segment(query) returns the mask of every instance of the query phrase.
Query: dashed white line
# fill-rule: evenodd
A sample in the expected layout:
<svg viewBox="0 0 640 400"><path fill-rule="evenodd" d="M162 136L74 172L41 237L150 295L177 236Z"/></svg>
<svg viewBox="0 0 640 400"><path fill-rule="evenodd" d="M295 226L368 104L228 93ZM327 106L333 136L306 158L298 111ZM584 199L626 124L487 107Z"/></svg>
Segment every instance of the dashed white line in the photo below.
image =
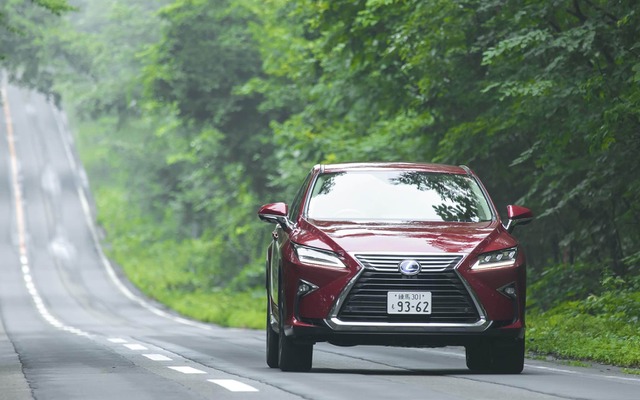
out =
<svg viewBox="0 0 640 400"><path fill-rule="evenodd" d="M123 344L123 346L128 348L128 349L136 351L141 350L148 350L148 348L140 344Z"/></svg>
<svg viewBox="0 0 640 400"><path fill-rule="evenodd" d="M108 341L112 343L119 344L127 343L127 340L120 338L109 338Z"/></svg>
<svg viewBox="0 0 640 400"><path fill-rule="evenodd" d="M258 389L238 381L233 380L229 379L208 379L207 381L213 383L222 387L232 392L258 392Z"/></svg>
<svg viewBox="0 0 640 400"><path fill-rule="evenodd" d="M172 361L172 359L166 356L159 354L143 354L143 356L153 361Z"/></svg>
<svg viewBox="0 0 640 400"><path fill-rule="evenodd" d="M186 366L170 366L167 368L180 372L184 374L206 374L206 372L201 370Z"/></svg>

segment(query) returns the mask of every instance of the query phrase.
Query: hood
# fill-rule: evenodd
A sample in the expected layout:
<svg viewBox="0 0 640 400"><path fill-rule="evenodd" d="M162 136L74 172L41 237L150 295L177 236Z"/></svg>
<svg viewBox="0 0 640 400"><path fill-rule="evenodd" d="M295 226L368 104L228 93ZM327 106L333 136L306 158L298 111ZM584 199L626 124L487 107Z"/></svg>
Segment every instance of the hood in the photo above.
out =
<svg viewBox="0 0 640 400"><path fill-rule="evenodd" d="M303 220L300 225L301 233L293 241L310 246L329 249L339 252L345 251L349 253L358 252L398 252L439 253L469 253L480 246L484 240L488 243L496 241L505 242L496 247L507 247L513 239L506 233L498 221L493 221L474 223L436 222L386 223L362 223L358 222Z"/></svg>

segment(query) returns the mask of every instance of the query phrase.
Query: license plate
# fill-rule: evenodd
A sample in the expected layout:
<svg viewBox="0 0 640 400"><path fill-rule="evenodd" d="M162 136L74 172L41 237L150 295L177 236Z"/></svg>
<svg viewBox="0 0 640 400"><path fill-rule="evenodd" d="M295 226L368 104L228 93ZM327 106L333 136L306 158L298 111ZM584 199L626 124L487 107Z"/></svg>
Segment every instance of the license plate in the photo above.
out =
<svg viewBox="0 0 640 400"><path fill-rule="evenodd" d="M388 292L387 301L387 314L431 314L432 310L431 298L432 298L431 292Z"/></svg>

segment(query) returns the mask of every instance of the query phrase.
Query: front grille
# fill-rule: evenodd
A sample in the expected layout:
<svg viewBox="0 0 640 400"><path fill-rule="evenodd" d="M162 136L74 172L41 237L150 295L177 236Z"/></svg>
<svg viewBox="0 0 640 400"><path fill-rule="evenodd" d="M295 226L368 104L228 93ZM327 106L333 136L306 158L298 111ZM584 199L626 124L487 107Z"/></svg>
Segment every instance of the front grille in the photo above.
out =
<svg viewBox="0 0 640 400"><path fill-rule="evenodd" d="M338 314L338 318L345 322L386 323L474 323L479 320L479 314L469 293L453 268L463 256L457 255L452 256L446 255L441 257L455 257L447 261L440 261L439 267L430 268L425 266L421 260L430 256L409 258L419 260L423 267L421 272L414 276L404 276L398 270L398 263L405 258L401 258L395 262L395 267L391 268L391 261L385 260L385 264L372 264L370 256L360 256L355 256L362 262L365 268L347 296ZM426 315L387 315L387 295L388 291L428 291L432 293L432 314ZM431 260L434 266L437 261Z"/></svg>

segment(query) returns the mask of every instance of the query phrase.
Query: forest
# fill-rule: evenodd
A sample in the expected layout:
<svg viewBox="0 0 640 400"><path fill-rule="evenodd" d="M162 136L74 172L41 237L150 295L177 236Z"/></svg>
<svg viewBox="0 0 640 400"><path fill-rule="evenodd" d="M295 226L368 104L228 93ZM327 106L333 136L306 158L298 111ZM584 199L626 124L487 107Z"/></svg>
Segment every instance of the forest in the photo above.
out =
<svg viewBox="0 0 640 400"><path fill-rule="evenodd" d="M510 203L532 208L536 221L515 231L528 256L528 347L531 354L640 368L640 61L640 4L629 0L114 0L105 3L87 0L6 0L0 8L0 62L11 81L46 93L67 111L92 188L108 254L144 293L188 316L225 325L258 328L264 326L264 260L271 228L255 217L260 204L289 200L313 164L356 161L409 161L467 165L481 177L502 213Z"/></svg>

